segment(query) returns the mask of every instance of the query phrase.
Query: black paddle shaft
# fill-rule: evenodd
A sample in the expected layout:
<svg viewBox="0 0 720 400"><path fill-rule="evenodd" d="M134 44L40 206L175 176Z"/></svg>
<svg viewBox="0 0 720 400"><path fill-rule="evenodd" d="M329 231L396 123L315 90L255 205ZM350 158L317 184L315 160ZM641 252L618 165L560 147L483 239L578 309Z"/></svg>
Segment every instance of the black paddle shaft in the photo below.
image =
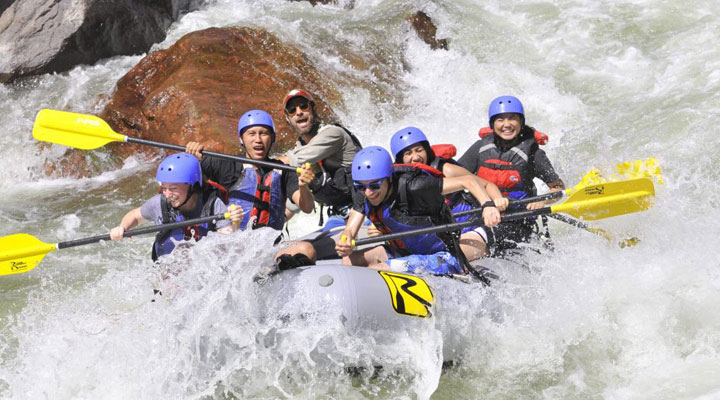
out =
<svg viewBox="0 0 720 400"><path fill-rule="evenodd" d="M166 224L152 226L126 231L123 236L128 237L178 228L202 223L218 221L225 219L225 214L219 214L211 216L204 217ZM98 242L104 240L110 240L110 234L106 234L96 236L57 243L57 249L69 248Z"/></svg>
<svg viewBox="0 0 720 400"><path fill-rule="evenodd" d="M202 155L206 156L252 164L269 168L284 170L295 172L297 171L297 167L293 167L288 165L267 161L250 159L243 157L207 151L203 150ZM182 146L156 142L137 138L127 137L126 142L151 146L171 150L175 150L185 152L186 148Z"/></svg>
<svg viewBox="0 0 720 400"><path fill-rule="evenodd" d="M478 219L471 219L466 221L428 227L402 232L388 234L374 237L355 240L355 246L377 243L394 240L417 235L445 232L460 230L467 227L478 226L484 225L482 221ZM529 217L551 213L551 207L544 207L539 209L522 211L503 215L500 222L506 222L518 220Z"/></svg>
<svg viewBox="0 0 720 400"><path fill-rule="evenodd" d="M519 200L511 200L508 207L517 207L529 204L534 202L546 200L559 198L563 196L562 190L557 192L549 193L538 196L523 199ZM482 212L483 208L481 207L453 213L453 217L459 217L467 215L474 214Z"/></svg>

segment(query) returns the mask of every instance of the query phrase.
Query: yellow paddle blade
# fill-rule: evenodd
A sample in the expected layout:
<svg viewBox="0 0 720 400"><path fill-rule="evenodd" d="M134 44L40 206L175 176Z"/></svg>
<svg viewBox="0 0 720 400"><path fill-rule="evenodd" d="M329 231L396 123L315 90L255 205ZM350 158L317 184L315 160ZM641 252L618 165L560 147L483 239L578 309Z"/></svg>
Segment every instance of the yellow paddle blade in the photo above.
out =
<svg viewBox="0 0 720 400"><path fill-rule="evenodd" d="M34 268L40 263L47 253L56 250L56 244L51 244L45 243L30 235L26 234L16 234L0 238L0 276L26 272Z"/></svg>
<svg viewBox="0 0 720 400"><path fill-rule="evenodd" d="M43 109L37 114L33 128L33 137L37 140L63 145L86 150L98 148L114 141L126 141L126 136L114 132L106 122L100 118L95 116L47 109Z"/></svg>
<svg viewBox="0 0 720 400"><path fill-rule="evenodd" d="M571 188L565 190L565 195L570 196L575 193L582 190L586 187L603 183L608 181L603 177L598 169L594 168L587 173L579 182L578 184Z"/></svg>
<svg viewBox="0 0 720 400"><path fill-rule="evenodd" d="M619 163L616 168L617 174L627 178L639 178L643 177L653 179L662 185L663 179L661 172L660 166L654 158L649 158L645 160L640 159L628 162Z"/></svg>
<svg viewBox="0 0 720 400"><path fill-rule="evenodd" d="M563 203L550 208L553 213L563 212L584 220L596 220L646 210L652 206L654 198L654 187L652 181L647 178L638 178L621 181L614 181L590 185L576 192Z"/></svg>

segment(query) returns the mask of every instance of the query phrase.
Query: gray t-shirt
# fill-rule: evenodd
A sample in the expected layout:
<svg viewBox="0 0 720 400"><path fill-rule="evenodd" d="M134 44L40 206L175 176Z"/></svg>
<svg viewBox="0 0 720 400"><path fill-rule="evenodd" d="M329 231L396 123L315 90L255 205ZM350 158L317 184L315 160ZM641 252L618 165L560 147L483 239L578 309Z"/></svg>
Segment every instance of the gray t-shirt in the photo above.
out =
<svg viewBox="0 0 720 400"><path fill-rule="evenodd" d="M158 225L162 224L161 195L157 194L145 202L141 207L141 214L144 219L151 221ZM181 213L186 220L202 217L201 216L203 205L200 201L196 201L196 207L189 213ZM220 198L215 198L214 202L214 214L219 214L227 211L227 206ZM225 219L216 222L216 226L218 229L229 225L232 221Z"/></svg>
<svg viewBox="0 0 720 400"><path fill-rule="evenodd" d="M307 162L314 164L319 161L323 161L324 167L331 170L334 170L341 167L350 167L356 152L360 150L346 131L342 128L336 125L321 125L317 133L307 144L303 145L298 141L295 147L287 153L291 165L298 166Z"/></svg>

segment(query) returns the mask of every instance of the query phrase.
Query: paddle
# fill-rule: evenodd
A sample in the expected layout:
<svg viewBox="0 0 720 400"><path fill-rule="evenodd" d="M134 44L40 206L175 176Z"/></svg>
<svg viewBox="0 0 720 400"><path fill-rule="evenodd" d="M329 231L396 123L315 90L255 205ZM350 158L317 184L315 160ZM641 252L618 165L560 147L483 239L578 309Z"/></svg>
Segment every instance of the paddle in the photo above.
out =
<svg viewBox="0 0 720 400"><path fill-rule="evenodd" d="M555 192L527 198L519 200L511 200L509 203L509 207L517 207L540 201L551 199L559 198L563 197L564 192L558 191L560 192ZM459 217L479 213L484 209L480 207L453 213L453 217Z"/></svg>
<svg viewBox="0 0 720 400"><path fill-rule="evenodd" d="M563 203L534 210L526 210L505 214L500 221L505 222L512 221L534 216L556 213L565 213L588 220L597 220L645 210L649 209L652 205L654 194L654 186L651 180L647 178L637 178L623 181L609 182L587 186L581 190L576 191ZM476 220L465 221L435 226L408 231L383 235L377 237L360 239L353 241L353 245L357 246L399 239L415 235L451 231L483 224ZM342 240L347 240L343 236Z"/></svg>
<svg viewBox="0 0 720 400"><path fill-rule="evenodd" d="M56 250L79 246L98 242L104 240L110 240L110 235L106 234L57 243L45 243L28 234L22 233L0 237L0 276L30 271L40 263L47 253ZM230 218L230 212L226 213L166 224L152 226L131 230L124 232L124 237L128 237L166 230Z"/></svg>
<svg viewBox="0 0 720 400"><path fill-rule="evenodd" d="M648 178L662 184L663 180L660 167L654 158L649 158L644 160L640 159L618 163L614 172L613 180L633 178ZM596 227L592 227L580 221L558 214L550 214L549 217L579 228L583 229L591 233L599 235L610 241L614 241L613 235L603 229ZM593 169L583 177L581 184L600 184L608 181L600 173L597 169ZM638 237L629 237L617 243L621 248L634 246L639 243Z"/></svg>
<svg viewBox="0 0 720 400"><path fill-rule="evenodd" d="M603 229L596 227L592 227L578 220L567 217L563 215L557 214L548 214L549 217L590 232L591 233L601 236L611 242L615 240L613 235ZM640 240L636 237L629 237L617 243L622 248L635 246Z"/></svg>
<svg viewBox="0 0 720 400"><path fill-rule="evenodd" d="M550 193L520 200L510 200L510 207L516 207L539 201L558 198L562 197L564 194L569 195L576 191L581 190L587 187L625 179L647 178L656 180L659 184L663 182L659 166L654 158L650 158L645 160L637 160L619 163L614 173L616 177L610 181L603 177L598 169L593 169L587 173L575 187L567 190ZM600 228L590 226L580 221L564 216L556 214L549 214L549 217L601 236L613 242L613 235ZM640 240L635 237L625 239L618 243L620 247L627 247L636 245ZM452 214L456 217L482 212L482 208L476 208Z"/></svg>
<svg viewBox="0 0 720 400"><path fill-rule="evenodd" d="M103 146L111 142L121 142L138 144L184 152L185 147L126 136L115 132L105 121L98 117L91 115L60 111L48 109L43 109L37 114L33 128L33 137L37 140L63 145L85 150L95 149ZM207 151L201 153L206 156L241 162L271 168L302 173L300 168L278 163Z"/></svg>

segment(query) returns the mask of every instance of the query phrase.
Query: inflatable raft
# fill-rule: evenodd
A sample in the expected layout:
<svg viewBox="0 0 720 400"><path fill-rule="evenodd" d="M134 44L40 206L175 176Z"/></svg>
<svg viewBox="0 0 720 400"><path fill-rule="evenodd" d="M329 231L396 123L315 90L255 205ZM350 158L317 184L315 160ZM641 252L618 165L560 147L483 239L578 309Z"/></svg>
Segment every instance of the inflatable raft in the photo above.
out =
<svg viewBox="0 0 720 400"><path fill-rule="evenodd" d="M389 331L403 331L439 329L443 337L443 360L452 361L468 344L458 340L453 326L467 321L448 319L451 311L460 307L465 310L470 307L477 311L479 317L496 313L492 297L492 288L473 278L426 275L422 276L358 267L342 266L338 260L317 265L282 271L262 282L258 292L266 318L292 319L297 318L312 319L313 315L332 314L339 318L349 334L358 335L385 335ZM509 274L526 273L528 269L516 262L492 259L483 261L483 266L499 274L498 284Z"/></svg>

